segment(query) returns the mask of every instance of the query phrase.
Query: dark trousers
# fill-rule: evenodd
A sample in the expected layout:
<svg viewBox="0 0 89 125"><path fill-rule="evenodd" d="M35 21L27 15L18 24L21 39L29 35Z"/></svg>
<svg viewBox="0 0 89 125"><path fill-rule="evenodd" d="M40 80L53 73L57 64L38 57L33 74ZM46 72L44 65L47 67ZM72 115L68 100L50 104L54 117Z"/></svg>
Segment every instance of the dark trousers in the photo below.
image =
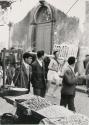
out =
<svg viewBox="0 0 89 125"><path fill-rule="evenodd" d="M74 111L75 111L74 102L74 95L61 95L61 98L60 105L66 107L68 104L68 109Z"/></svg>
<svg viewBox="0 0 89 125"><path fill-rule="evenodd" d="M41 96L41 97L45 97L46 89L42 88L42 89L37 88L33 88L34 95Z"/></svg>

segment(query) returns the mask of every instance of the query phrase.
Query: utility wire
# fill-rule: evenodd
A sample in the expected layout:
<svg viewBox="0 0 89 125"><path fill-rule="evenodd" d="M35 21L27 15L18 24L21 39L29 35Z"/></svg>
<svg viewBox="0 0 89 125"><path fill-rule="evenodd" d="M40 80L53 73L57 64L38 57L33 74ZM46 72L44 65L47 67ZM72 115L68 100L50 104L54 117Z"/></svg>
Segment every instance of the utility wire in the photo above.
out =
<svg viewBox="0 0 89 125"><path fill-rule="evenodd" d="M67 15L69 13L72 8L76 5L79 0L76 0L66 13Z"/></svg>

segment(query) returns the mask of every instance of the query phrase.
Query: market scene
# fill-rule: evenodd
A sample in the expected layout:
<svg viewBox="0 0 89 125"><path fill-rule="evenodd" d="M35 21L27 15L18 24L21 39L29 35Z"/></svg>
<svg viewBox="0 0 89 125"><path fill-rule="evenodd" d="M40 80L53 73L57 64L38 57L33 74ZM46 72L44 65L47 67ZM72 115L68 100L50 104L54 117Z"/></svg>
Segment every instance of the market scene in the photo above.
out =
<svg viewBox="0 0 89 125"><path fill-rule="evenodd" d="M5 124L26 124L49 125L89 125L89 0L34 0L0 0L0 125Z"/></svg>

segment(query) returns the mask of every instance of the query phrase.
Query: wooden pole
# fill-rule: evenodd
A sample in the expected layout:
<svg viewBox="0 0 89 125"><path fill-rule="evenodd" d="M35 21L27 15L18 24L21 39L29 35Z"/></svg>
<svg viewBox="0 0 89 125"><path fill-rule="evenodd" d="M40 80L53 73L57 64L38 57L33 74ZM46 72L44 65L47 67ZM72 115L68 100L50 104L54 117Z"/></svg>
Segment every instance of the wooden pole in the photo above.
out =
<svg viewBox="0 0 89 125"><path fill-rule="evenodd" d="M6 69L5 64L5 55L6 49L4 48L2 53L3 55L2 54L3 58L3 87L5 87L5 74L6 71L5 67Z"/></svg>

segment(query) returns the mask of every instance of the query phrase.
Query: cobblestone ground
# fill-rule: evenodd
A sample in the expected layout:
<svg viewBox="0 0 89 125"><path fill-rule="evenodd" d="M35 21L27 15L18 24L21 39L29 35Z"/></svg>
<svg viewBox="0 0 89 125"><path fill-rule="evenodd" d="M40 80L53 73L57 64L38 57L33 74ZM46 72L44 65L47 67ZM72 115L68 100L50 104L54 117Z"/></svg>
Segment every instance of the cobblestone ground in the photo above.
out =
<svg viewBox="0 0 89 125"><path fill-rule="evenodd" d="M75 102L76 112L83 114L89 117L89 97L87 97L87 95L83 93L77 92L76 91ZM16 108L6 102L4 99L0 98L0 115L2 115L4 113L8 113L9 112L14 114L16 109ZM51 96L46 96L46 99L49 100L54 104L60 104L60 87L59 87L56 92L55 94L56 98L55 98ZM52 89L52 87L50 90L51 93Z"/></svg>

